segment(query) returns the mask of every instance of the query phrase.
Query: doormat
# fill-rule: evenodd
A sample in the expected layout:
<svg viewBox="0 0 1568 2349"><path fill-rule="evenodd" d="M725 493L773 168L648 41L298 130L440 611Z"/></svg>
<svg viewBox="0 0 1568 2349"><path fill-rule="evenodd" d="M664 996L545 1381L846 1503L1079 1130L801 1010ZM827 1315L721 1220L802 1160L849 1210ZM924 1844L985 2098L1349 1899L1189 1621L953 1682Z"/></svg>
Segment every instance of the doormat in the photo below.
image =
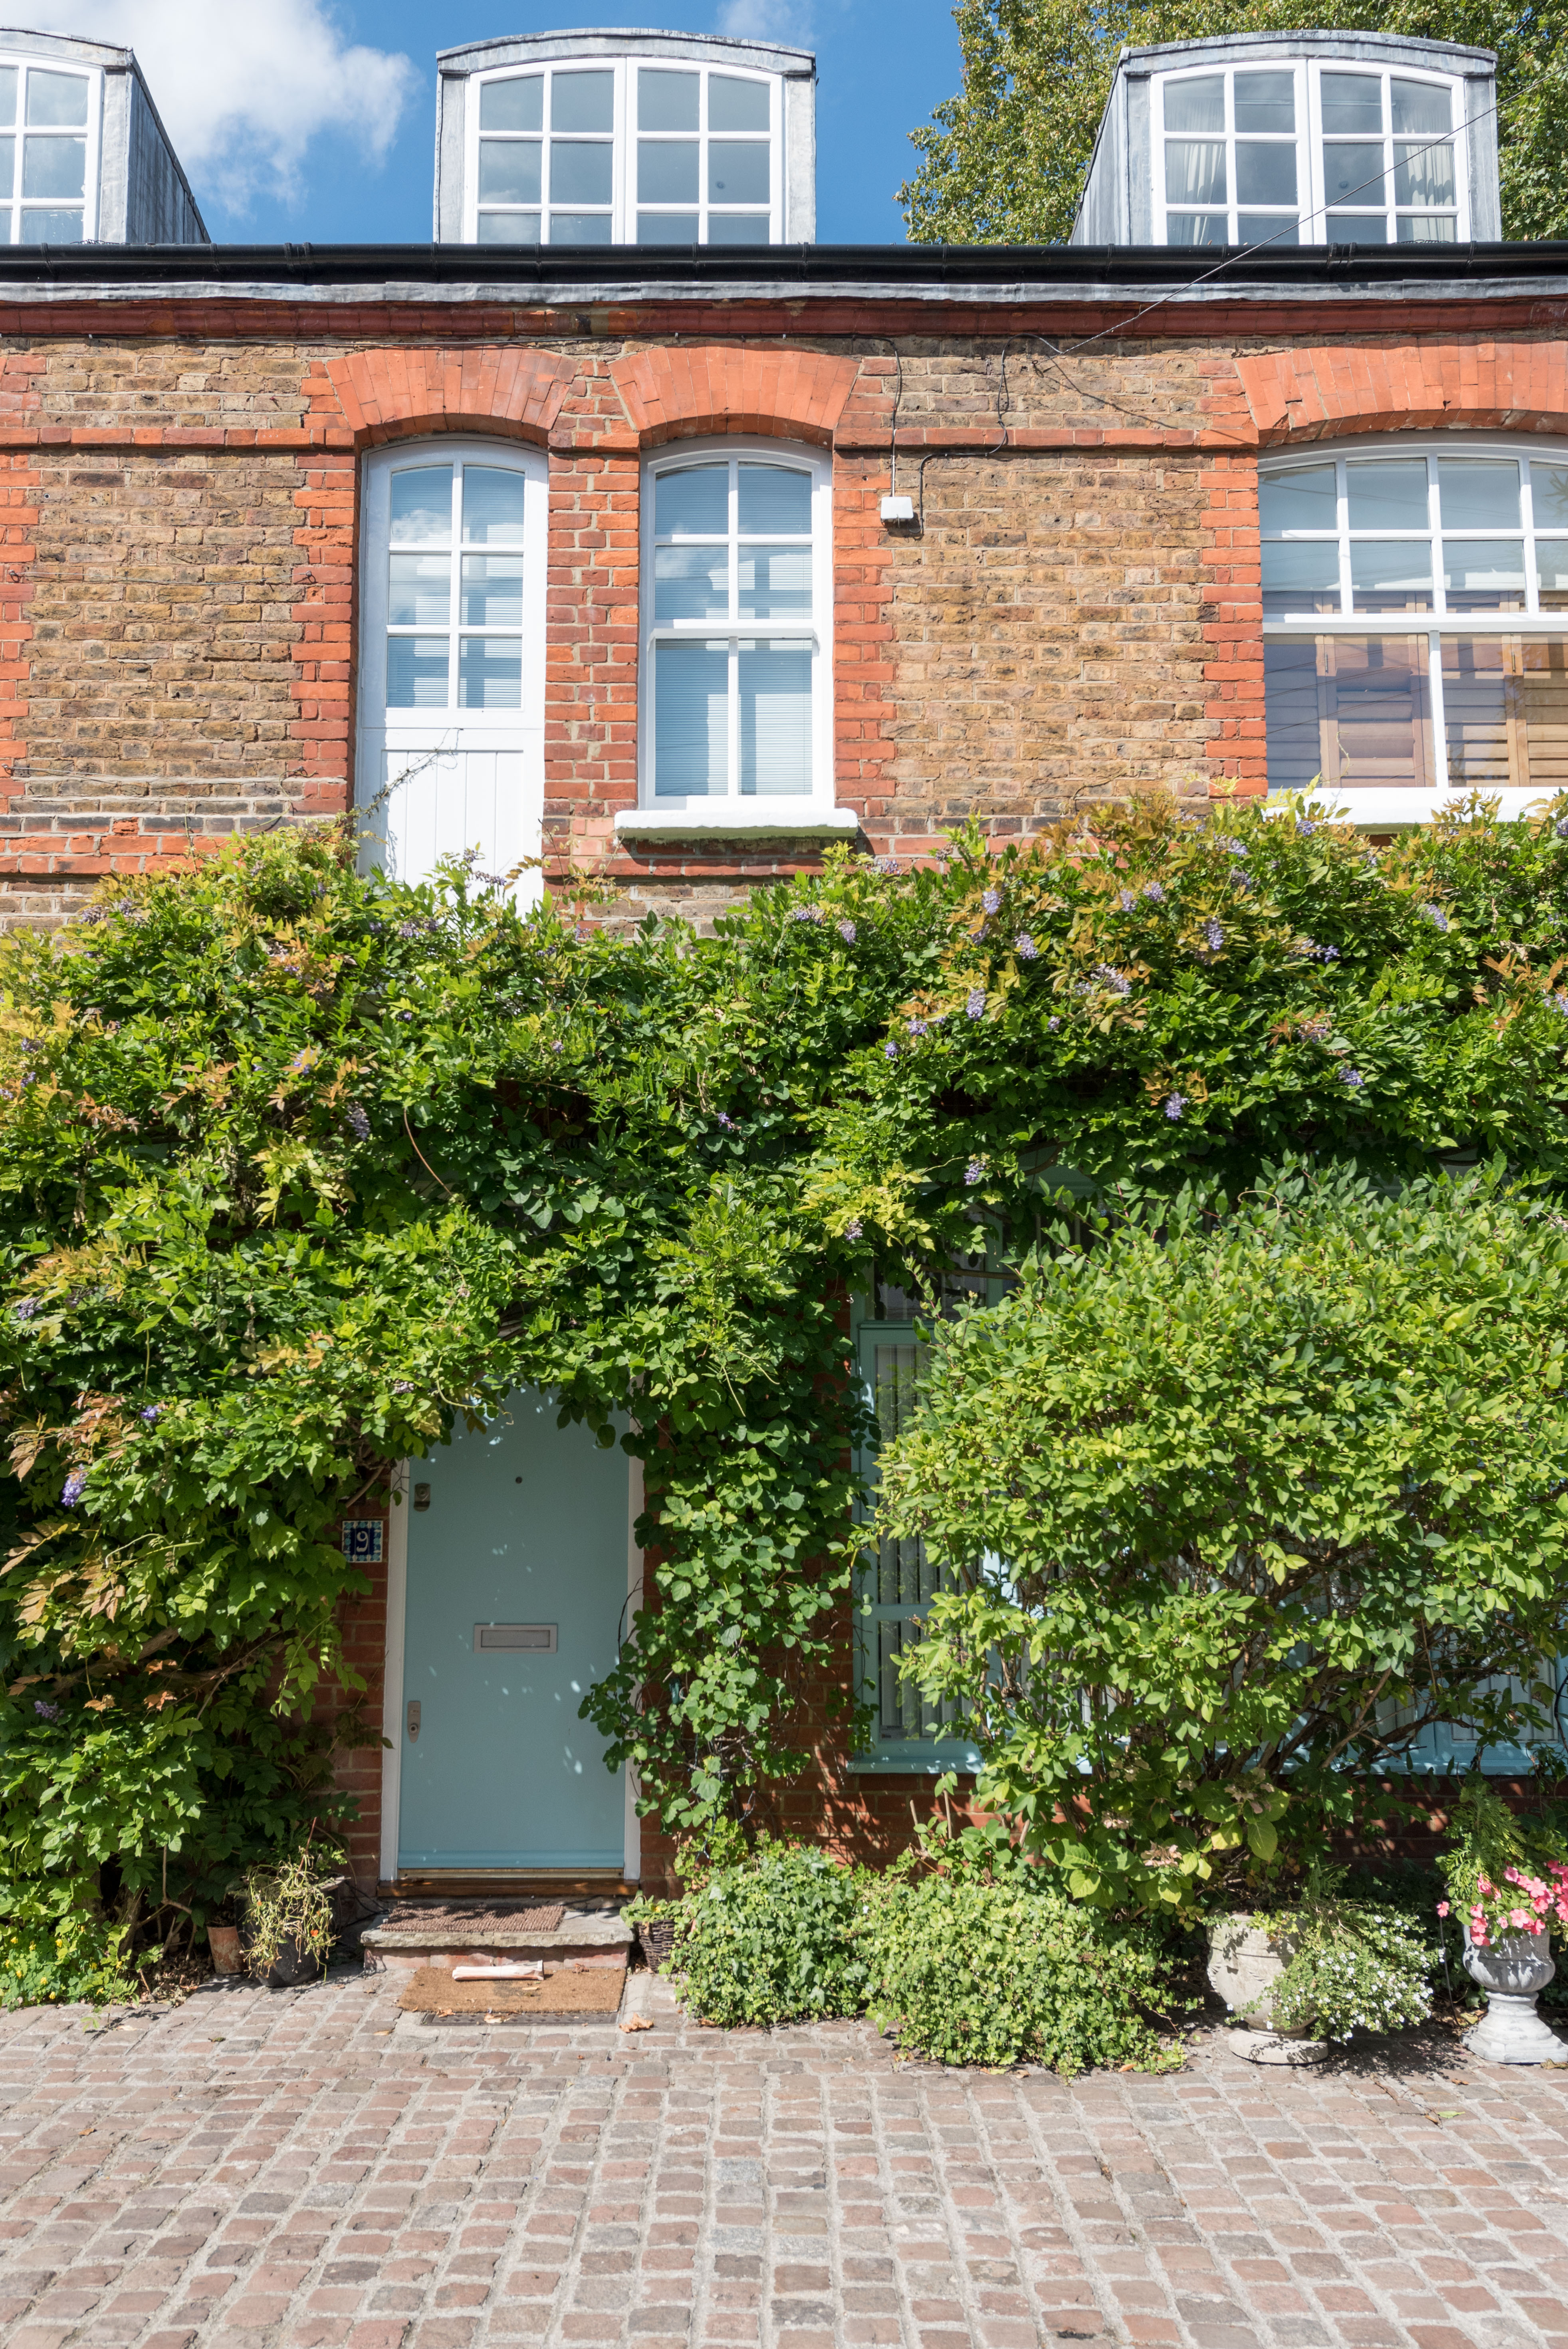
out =
<svg viewBox="0 0 1568 2349"><path fill-rule="evenodd" d="M415 1905L398 1903L392 1908L379 1930L386 1934L449 1934L456 1940L471 1933L486 1936L552 1932L560 1929L565 1914L564 1904L519 1908L470 1903Z"/></svg>
<svg viewBox="0 0 1568 2349"><path fill-rule="evenodd" d="M565 1968L537 1981L456 1982L446 1969L431 1966L418 1969L397 2002L399 2011L436 2018L474 2019L491 2014L505 2019L613 2017L618 2010L626 1978L622 1967L586 1966L579 1970Z"/></svg>

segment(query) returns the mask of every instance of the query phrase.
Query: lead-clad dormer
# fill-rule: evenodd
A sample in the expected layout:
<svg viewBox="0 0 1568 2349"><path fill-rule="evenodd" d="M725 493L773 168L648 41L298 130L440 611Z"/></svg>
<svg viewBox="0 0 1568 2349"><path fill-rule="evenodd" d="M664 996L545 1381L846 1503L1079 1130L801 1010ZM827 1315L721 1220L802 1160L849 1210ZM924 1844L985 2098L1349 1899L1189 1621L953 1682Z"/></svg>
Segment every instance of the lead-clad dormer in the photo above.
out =
<svg viewBox="0 0 1568 2349"><path fill-rule="evenodd" d="M131 51L85 39L0 28L0 243L32 246L82 243L204 243L209 241L198 207Z"/></svg>
<svg viewBox="0 0 1568 2349"><path fill-rule="evenodd" d="M595 31L490 40L439 54L435 232L438 241L510 244L762 244L813 240L815 57L807 51L739 40L657 32Z"/></svg>
<svg viewBox="0 0 1568 2349"><path fill-rule="evenodd" d="M1243 34L1122 51L1072 235L1073 243L1200 246L1443 243L1501 237L1496 130L1496 59L1492 52L1448 43L1361 33Z"/></svg>

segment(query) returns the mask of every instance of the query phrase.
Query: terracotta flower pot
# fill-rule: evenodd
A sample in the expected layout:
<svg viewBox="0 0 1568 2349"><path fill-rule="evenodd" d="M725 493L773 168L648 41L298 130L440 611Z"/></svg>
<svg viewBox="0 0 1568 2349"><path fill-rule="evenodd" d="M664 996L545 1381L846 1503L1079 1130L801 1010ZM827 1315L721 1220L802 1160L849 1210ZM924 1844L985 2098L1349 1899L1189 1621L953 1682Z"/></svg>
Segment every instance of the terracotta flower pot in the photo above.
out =
<svg viewBox="0 0 1568 2349"><path fill-rule="evenodd" d="M239 1928L232 1926L210 1925L207 1929L207 1937L215 1972L221 1976L236 1976L242 1970L241 1944Z"/></svg>
<svg viewBox="0 0 1568 2349"><path fill-rule="evenodd" d="M1468 1921L1463 1924L1464 1969L1473 1982L1487 1993L1489 2003L1485 2016L1464 2038L1465 2048L1483 2060L1504 2064L1568 2064L1568 2045L1537 2013L1536 1998L1556 1974L1546 1933L1509 1932L1482 1949L1473 1944Z"/></svg>

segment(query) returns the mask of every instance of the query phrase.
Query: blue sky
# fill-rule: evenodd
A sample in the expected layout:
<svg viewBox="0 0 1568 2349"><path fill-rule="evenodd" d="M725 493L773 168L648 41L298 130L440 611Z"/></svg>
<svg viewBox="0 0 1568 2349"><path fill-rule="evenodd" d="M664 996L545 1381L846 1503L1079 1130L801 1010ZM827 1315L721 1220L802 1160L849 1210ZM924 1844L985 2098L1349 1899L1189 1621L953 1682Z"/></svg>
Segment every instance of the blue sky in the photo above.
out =
<svg viewBox="0 0 1568 2349"><path fill-rule="evenodd" d="M576 11L541 0L527 9L487 0L28 0L23 22L134 47L214 235L222 241L425 242L430 237L436 53L441 48L505 34L624 25L726 33L815 48L819 60L818 237L821 242L899 242L904 234L895 191L915 162L907 134L958 88L962 74L951 0L712 0L689 5L646 0L625 9L597 0Z"/></svg>

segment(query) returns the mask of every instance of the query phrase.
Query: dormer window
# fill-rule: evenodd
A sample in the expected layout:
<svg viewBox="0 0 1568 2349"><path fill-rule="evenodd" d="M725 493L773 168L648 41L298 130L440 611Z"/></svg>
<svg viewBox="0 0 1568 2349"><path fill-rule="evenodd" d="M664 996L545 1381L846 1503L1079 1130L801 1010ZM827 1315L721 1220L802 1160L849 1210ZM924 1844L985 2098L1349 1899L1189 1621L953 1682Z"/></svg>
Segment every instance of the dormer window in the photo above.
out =
<svg viewBox="0 0 1568 2349"><path fill-rule="evenodd" d="M97 234L88 191L96 186L99 76L28 61L0 62L0 213L5 223L5 241L14 244L77 243Z"/></svg>
<svg viewBox="0 0 1568 2349"><path fill-rule="evenodd" d="M1469 235L1456 130L1462 88L1453 78L1300 59L1287 65L1212 68L1157 76L1154 93L1161 130L1155 142L1157 241L1176 244L1453 243Z"/></svg>

